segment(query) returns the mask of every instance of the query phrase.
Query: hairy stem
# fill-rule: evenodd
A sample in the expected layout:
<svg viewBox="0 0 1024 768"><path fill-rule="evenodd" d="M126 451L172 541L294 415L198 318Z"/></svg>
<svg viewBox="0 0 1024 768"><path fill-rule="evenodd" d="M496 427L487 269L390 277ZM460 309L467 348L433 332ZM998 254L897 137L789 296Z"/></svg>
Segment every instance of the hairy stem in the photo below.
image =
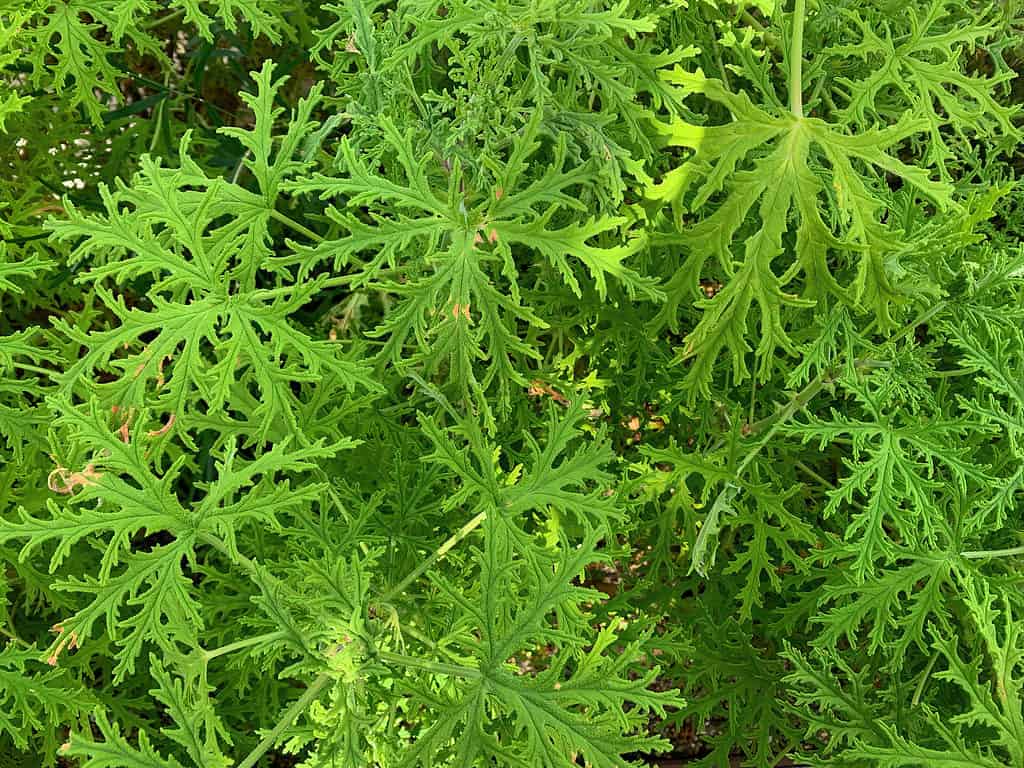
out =
<svg viewBox="0 0 1024 768"><path fill-rule="evenodd" d="M290 229L302 234L315 242L322 242L325 238L284 214L277 210L272 208L270 211L270 216Z"/></svg>
<svg viewBox="0 0 1024 768"><path fill-rule="evenodd" d="M251 646L265 644L285 637L286 633L282 631L275 631L251 637L228 644L212 650L202 650L201 653L205 661L211 660L220 656L228 654Z"/></svg>
<svg viewBox="0 0 1024 768"><path fill-rule="evenodd" d="M417 579L436 562L445 556L450 550L484 521L486 517L486 511L481 511L447 540L428 558L397 585L391 589L381 598L382 602L388 602Z"/></svg>
<svg viewBox="0 0 1024 768"><path fill-rule="evenodd" d="M806 5L806 0L795 0L794 5L792 37L790 42L789 61L790 67L789 86L791 110L795 118L803 118L802 72L803 56L803 40Z"/></svg>
<svg viewBox="0 0 1024 768"><path fill-rule="evenodd" d="M270 289L259 289L250 294L254 300L263 301L281 296L286 296L298 289L305 287L306 283L297 283ZM343 275L337 275L327 278L317 285L317 289L321 291L331 288L340 287L367 277L364 272ZM376 277L386 277L397 274L397 270L379 270L375 273Z"/></svg>
<svg viewBox="0 0 1024 768"><path fill-rule="evenodd" d="M968 559L982 559L1004 557L1010 557L1018 555L1024 555L1024 546L994 550L967 551L960 553L961 557Z"/></svg>
<svg viewBox="0 0 1024 768"><path fill-rule="evenodd" d="M54 375L55 371L31 364L22 362L17 360L11 360L11 366L25 371L39 374L51 377Z"/></svg>
<svg viewBox="0 0 1024 768"><path fill-rule="evenodd" d="M939 657L939 651L934 651L922 675L919 683L912 698L911 705L914 708L918 707L922 698L926 684L930 677L933 669Z"/></svg>
<svg viewBox="0 0 1024 768"><path fill-rule="evenodd" d="M309 706L331 679L329 675L325 673L317 677L307 689L304 694L291 705L280 720L261 742L238 764L237 768L253 768L264 754L272 747L285 729L289 727L300 714Z"/></svg>
<svg viewBox="0 0 1024 768"><path fill-rule="evenodd" d="M419 669L434 673L464 678L481 678L481 672L477 669L461 665L442 663L395 653L381 651L376 654L380 660L393 665Z"/></svg>

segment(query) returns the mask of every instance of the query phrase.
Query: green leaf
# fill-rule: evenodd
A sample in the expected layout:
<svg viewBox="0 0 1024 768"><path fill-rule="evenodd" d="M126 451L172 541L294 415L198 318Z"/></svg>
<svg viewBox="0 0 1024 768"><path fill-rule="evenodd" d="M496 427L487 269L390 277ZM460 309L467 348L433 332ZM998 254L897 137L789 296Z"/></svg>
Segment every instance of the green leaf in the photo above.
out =
<svg viewBox="0 0 1024 768"><path fill-rule="evenodd" d="M957 141L965 143L978 134L988 140L990 147L1014 144L1022 136L1013 121L1020 108L1001 103L998 96L1014 73L988 75L966 72L965 51L974 51L1002 33L993 17L950 0L930 0L921 7L914 3L907 5L908 18L894 24L844 9L844 14L861 38L857 43L832 45L822 53L830 58L863 60L863 72L854 77L840 76L835 79L841 106L836 116L844 122L865 127L881 119L897 116L908 109L926 121L928 133L926 161L939 168L946 180L951 176L946 163L957 158L946 129L951 129Z"/></svg>
<svg viewBox="0 0 1024 768"><path fill-rule="evenodd" d="M904 246L906 236L884 220L889 203L872 176L882 172L892 173L941 210L952 208L951 185L931 180L926 172L896 159L890 152L906 139L926 129L925 123L908 115L892 126L852 135L841 126L756 106L745 93L731 93L721 81L677 68L664 76L686 96L699 95L724 107L734 120L723 125L697 126L678 118L669 124L655 123L667 146L691 149L689 158L648 189L648 200L659 206L671 204L678 232L670 240L683 246L687 256L667 286L668 300L655 324L678 329L678 307L687 295L698 296L700 278L717 275L724 285L712 299L700 298L701 320L687 336L684 357L695 358L686 377L694 392L707 393L716 358L726 349L732 357L734 376L738 382L750 375L744 358L751 349L748 317L756 304L760 318L756 353L758 379L768 378L776 350L792 354L797 351L787 329L794 310L819 306L832 299L872 310L883 324L891 323L891 306L904 292L894 283L890 256ZM692 226L682 227L684 214L701 216ZM794 250L787 245L792 221L796 221ZM733 253L738 239L743 238L742 253Z"/></svg>
<svg viewBox="0 0 1024 768"><path fill-rule="evenodd" d="M70 340L88 350L56 380L64 397L79 392L96 393L106 405L125 412L151 404L173 419L173 429L189 431L195 414L222 414L240 386L254 386L261 396L251 415L259 441L302 432L298 417L307 396L295 387L324 386L331 390L379 389L365 365L343 358L339 344L326 340L317 340L288 320L317 290L316 282L288 282L273 290L255 287L269 251L267 226L274 203L221 179L211 179L187 156L188 138L182 144L181 167L172 170L147 157L132 187L104 193L105 214L84 215L69 205L69 219L49 223L57 239L80 239L73 253L74 259L95 258L100 262L80 278L98 283L95 290L115 320L111 328L88 332L61 319L55 325ZM110 279L121 285L142 275L154 278L148 309L131 306L100 283ZM278 159L290 173L300 166L287 163L279 150ZM97 383L100 373L113 373L113 380Z"/></svg>
<svg viewBox="0 0 1024 768"><path fill-rule="evenodd" d="M198 547L212 538L235 554L238 530L254 525L277 527L279 516L295 512L316 500L323 487L311 484L298 489L274 480L278 473L306 471L316 466L313 462L352 444L291 448L285 443L277 444L253 460L239 463L233 443L223 454L214 483L196 483L204 495L191 503L181 500L175 485L187 461L184 455L161 474L153 468L150 454L153 438L145 412L139 415L128 433L114 428L94 404L87 412L68 407L59 419L74 439L99 457L81 469L58 468L51 477L52 488L74 495L67 507L49 503L50 518L35 518L22 510L21 521L0 526L0 543L22 539L21 560L52 541L57 544L50 557L51 573L69 557L78 543L87 538L103 541L97 576L67 579L56 585L59 590L92 596L90 603L58 624L59 633L49 651L55 664L60 653L93 638L95 622L103 619L107 635L121 646L115 673L119 680L135 670L135 662L146 642L153 642L170 655L178 645L194 645L204 620L194 595L195 587L183 568L186 560L194 564ZM139 534L170 534L170 541L141 552L133 550L133 538Z"/></svg>
<svg viewBox="0 0 1024 768"><path fill-rule="evenodd" d="M111 724L105 712L101 709L97 709L94 715L96 725L104 741L94 741L91 735L73 734L70 739L67 748L61 751L64 756L82 758L82 768L182 768L181 764L171 756L165 759L153 748L144 730L138 733L138 749L128 743L115 724Z"/></svg>
<svg viewBox="0 0 1024 768"><path fill-rule="evenodd" d="M579 652L579 634L586 626L579 604L594 597L594 591L573 586L571 582L595 556L593 536L574 549L561 549L553 558L519 557L503 521L486 522L485 547L479 554L481 587L480 602L460 593L454 584L439 582L441 589L470 613L481 640L465 650L474 663L448 694L429 698L430 722L403 757L402 765L435 765L438 753L450 755L455 764L469 766L483 759L503 765L536 765L548 768L570 768L579 756L591 765L607 768L629 765L624 756L635 751L665 748L661 739L629 733L646 721L646 712L660 712L679 701L671 692L655 693L647 689L655 672L630 679L628 668L638 652L638 644L626 647L613 661L605 652L616 640L616 632L610 627L601 632L587 652ZM516 673L509 662L512 655L532 647L544 639L564 646L535 677ZM510 589L526 597L522 608L510 610L502 598ZM509 741L500 740L493 729L507 716L512 723ZM554 610L558 617L557 629L545 619Z"/></svg>
<svg viewBox="0 0 1024 768"><path fill-rule="evenodd" d="M31 745L37 749L41 765L53 766L59 735L59 729L87 713L95 701L92 694L74 681L63 670L49 669L42 672L39 652L33 648L19 648L11 643L0 649L0 733L9 737L18 750L27 750ZM41 747L36 741L41 738Z"/></svg>
<svg viewBox="0 0 1024 768"><path fill-rule="evenodd" d="M565 144L556 146L556 163L540 178L523 177L526 163L539 149L539 119L531 120L516 140L508 161L499 167L491 190L464 190L466 180L458 163L449 172L430 154L416 149L413 131L402 131L391 121L383 118L379 124L389 161L383 174L375 170L373 158L362 156L349 138L341 139L338 155L346 176L315 174L308 180L285 183L284 188L301 193L316 192L322 200L343 197L347 212L329 206L327 214L342 233L279 263L299 265L303 276L328 259L336 270L353 267L352 285L383 289L400 299L373 334L384 339L380 358L395 364L407 358L422 362L432 376L444 368L461 395L471 395L489 412L485 393L497 384L499 411L509 408L512 386L526 387L525 362L540 360L537 350L521 338L525 328L544 329L549 324L521 300L520 278L514 264L520 247L546 258L568 286L579 296L581 286L569 258L586 265L601 299L607 296L607 275L619 281L631 295L641 292L653 298L660 295L650 281L622 263L643 246L642 238L634 237L624 246L618 233L625 220L611 217L553 228L548 224L562 212L580 207L568 192L593 177L587 168L563 171ZM610 245L589 242L602 235L612 240ZM476 371L479 362L487 365L481 377Z"/></svg>
<svg viewBox="0 0 1024 768"><path fill-rule="evenodd" d="M911 548L936 544L945 524L943 516L932 513L940 503L937 494L950 485L965 494L968 488L986 487L993 481L985 467L970 460L967 450L957 447L972 425L967 421L933 418L894 423L869 402L872 421L857 420L833 411L831 420L812 419L786 428L788 434L800 436L804 442L817 439L821 448L842 438L852 441L852 455L842 460L849 472L829 494L829 500L823 511L826 517L841 514L849 521L845 531L846 549L853 558L852 573L860 583L871 573L880 558L891 563L899 554L898 541Z"/></svg>
<svg viewBox="0 0 1024 768"><path fill-rule="evenodd" d="M197 768L228 768L232 762L222 754L219 742L222 738L230 745L230 737L215 711L208 695L213 689L201 684L199 690L189 691L180 679L172 679L156 656L150 655L151 672L159 687L151 692L166 708L167 715L174 724L174 728L163 728L163 733L185 749L191 760Z"/></svg>

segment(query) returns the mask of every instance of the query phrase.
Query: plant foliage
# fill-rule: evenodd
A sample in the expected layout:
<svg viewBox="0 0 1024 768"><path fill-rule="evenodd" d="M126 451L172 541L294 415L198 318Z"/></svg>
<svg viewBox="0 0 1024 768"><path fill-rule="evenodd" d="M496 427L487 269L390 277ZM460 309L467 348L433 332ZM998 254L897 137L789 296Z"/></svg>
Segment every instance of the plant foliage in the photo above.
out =
<svg viewBox="0 0 1024 768"><path fill-rule="evenodd" d="M1024 214L1020 187L1024 10L1016 0L667 1L429 0L13 0L0 7L0 678L0 765L105 768L409 767L611 768L652 763L696 735L698 764L861 766L1024 766L1023 514L1024 462Z"/></svg>

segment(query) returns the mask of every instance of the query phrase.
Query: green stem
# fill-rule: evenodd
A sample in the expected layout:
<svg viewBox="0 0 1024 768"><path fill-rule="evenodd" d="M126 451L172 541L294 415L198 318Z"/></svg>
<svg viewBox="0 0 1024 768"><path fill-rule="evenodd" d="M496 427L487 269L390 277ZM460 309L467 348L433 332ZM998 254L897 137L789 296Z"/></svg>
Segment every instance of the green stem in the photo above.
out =
<svg viewBox="0 0 1024 768"><path fill-rule="evenodd" d="M255 291L252 295L253 298L261 301L287 295L304 286L301 282L291 285L283 286L271 289L262 289ZM319 286L319 290L335 287L339 287L365 276L362 272L348 275L335 276L323 281Z"/></svg>
<svg viewBox="0 0 1024 768"><path fill-rule="evenodd" d="M395 596L399 594L418 578L436 562L441 559L457 544L482 523L486 517L486 510L479 513L469 521L446 541L428 558L397 585L391 589L381 598L381 602L388 602Z"/></svg>
<svg viewBox="0 0 1024 768"><path fill-rule="evenodd" d="M27 647L30 645L18 636L14 630L0 625L0 634L9 638L11 641Z"/></svg>
<svg viewBox="0 0 1024 768"><path fill-rule="evenodd" d="M271 217L286 226L316 242L322 242L325 238L284 214L277 210L272 208L270 212Z"/></svg>
<svg viewBox="0 0 1024 768"><path fill-rule="evenodd" d="M418 630L411 626L406 624L402 624L401 631L417 640L432 651L446 656L458 662L459 657L449 649L440 645Z"/></svg>
<svg viewBox="0 0 1024 768"><path fill-rule="evenodd" d="M762 36L764 43L779 57L783 57L783 50L778 39L773 33L771 29L767 28L746 10L745 10L740 13L740 19Z"/></svg>
<svg viewBox="0 0 1024 768"><path fill-rule="evenodd" d="M325 672L317 677L301 697L292 704L278 723L264 739L238 764L237 768L253 768L264 754L271 748L280 736L312 702L332 678Z"/></svg>
<svg viewBox="0 0 1024 768"><path fill-rule="evenodd" d="M927 376L929 378L952 378L967 375L976 374L979 369L975 367L966 367L957 369L943 370L930 372Z"/></svg>
<svg viewBox="0 0 1024 768"><path fill-rule="evenodd" d="M753 28L758 32L763 33L767 31L763 24L752 15L749 11L744 9L740 11L740 17L745 23Z"/></svg>
<svg viewBox="0 0 1024 768"><path fill-rule="evenodd" d="M961 552L960 555L966 559L982 559L1002 557L1008 557L1018 555L1024 555L1024 545L1018 547L995 550L986 550Z"/></svg>
<svg viewBox="0 0 1024 768"><path fill-rule="evenodd" d="M175 11L164 16L159 17L141 26L141 28L146 31L153 29L176 19L185 14L185 9L183 8Z"/></svg>
<svg viewBox="0 0 1024 768"><path fill-rule="evenodd" d="M53 376L55 372L35 365L15 360L11 362L12 366L26 371L40 374L49 377Z"/></svg>
<svg viewBox="0 0 1024 768"><path fill-rule="evenodd" d="M247 149L236 165L236 168L232 175L231 182L232 184L236 184L243 168L244 168L245 161L248 157L251 150Z"/></svg>
<svg viewBox="0 0 1024 768"><path fill-rule="evenodd" d="M229 561L240 565L252 575L257 572L257 566L251 559L240 553L233 553L223 541L214 535L206 533L201 533L196 537L201 541L208 544L216 549L224 555Z"/></svg>
<svg viewBox="0 0 1024 768"><path fill-rule="evenodd" d="M934 651L923 673L919 683L912 698L911 706L914 708L918 707L924 691L925 686L939 657L939 651Z"/></svg>
<svg viewBox="0 0 1024 768"><path fill-rule="evenodd" d="M828 490L835 490L835 484L829 481L802 461L797 460L794 465L798 469L802 471L820 484L820 485Z"/></svg>
<svg viewBox="0 0 1024 768"><path fill-rule="evenodd" d="M430 672L464 678L478 678L482 676L480 670L465 666L431 661L390 652L381 651L376 654L381 661L400 666L419 669Z"/></svg>
<svg viewBox="0 0 1024 768"><path fill-rule="evenodd" d="M269 643L286 636L286 633L282 631L274 631L231 643L212 650L202 650L201 654L206 662L223 655L255 645L259 645Z"/></svg>
<svg viewBox="0 0 1024 768"><path fill-rule="evenodd" d="M789 85L791 110L794 116L800 120L803 116L802 73L803 55L803 40L806 4L806 0L795 0L794 5L792 38L790 44L790 70Z"/></svg>

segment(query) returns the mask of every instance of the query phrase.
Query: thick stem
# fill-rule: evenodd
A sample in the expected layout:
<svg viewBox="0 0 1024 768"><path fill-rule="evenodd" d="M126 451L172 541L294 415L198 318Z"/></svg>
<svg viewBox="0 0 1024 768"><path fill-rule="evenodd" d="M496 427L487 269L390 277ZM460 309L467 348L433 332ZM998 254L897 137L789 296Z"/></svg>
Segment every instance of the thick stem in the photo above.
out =
<svg viewBox="0 0 1024 768"><path fill-rule="evenodd" d="M28 363L21 362L17 360L14 360L10 362L12 366L23 370L29 372L35 373L51 377L54 375L55 371Z"/></svg>
<svg viewBox="0 0 1024 768"><path fill-rule="evenodd" d="M218 657L224 655L256 645L266 644L285 637L286 633L283 631L276 631L251 637L228 644L212 650L202 650L201 653L205 660L208 661Z"/></svg>
<svg viewBox="0 0 1024 768"><path fill-rule="evenodd" d="M968 551L959 553L966 559L982 559L1004 557L1009 557L1019 555L1024 555L1024 546L997 550Z"/></svg>
<svg viewBox="0 0 1024 768"><path fill-rule="evenodd" d="M450 664L426 660L395 653L382 651L377 654L379 659L389 664L419 669L433 673L473 679L481 677L480 670L462 665Z"/></svg>
<svg viewBox="0 0 1024 768"><path fill-rule="evenodd" d="M926 684L939 657L939 652L935 650L922 675L919 683L912 698L911 707L916 708L919 706Z"/></svg>
<svg viewBox="0 0 1024 768"><path fill-rule="evenodd" d="M237 768L253 768L264 754L270 749L281 735L312 702L332 678L325 672L315 679L302 696L292 704L278 723L271 731L246 757L242 762L238 764Z"/></svg>
<svg viewBox="0 0 1024 768"><path fill-rule="evenodd" d="M387 603L417 579L436 562L442 558L458 543L482 523L486 517L486 511L481 511L445 542L428 558L397 585L390 590L381 598L382 602Z"/></svg>
<svg viewBox="0 0 1024 768"><path fill-rule="evenodd" d="M186 9L182 8L163 16L159 17L141 26L143 30L147 31L171 22L185 14Z"/></svg>
<svg viewBox="0 0 1024 768"><path fill-rule="evenodd" d="M792 36L789 53L790 67L789 87L790 95L790 105L793 115L798 119L803 117L802 73L803 55L803 40L806 5L806 0L795 0L794 5Z"/></svg>
<svg viewBox="0 0 1024 768"><path fill-rule="evenodd" d="M320 235L275 209L270 208L270 216L279 222L299 233L316 242L321 242L325 239Z"/></svg>

